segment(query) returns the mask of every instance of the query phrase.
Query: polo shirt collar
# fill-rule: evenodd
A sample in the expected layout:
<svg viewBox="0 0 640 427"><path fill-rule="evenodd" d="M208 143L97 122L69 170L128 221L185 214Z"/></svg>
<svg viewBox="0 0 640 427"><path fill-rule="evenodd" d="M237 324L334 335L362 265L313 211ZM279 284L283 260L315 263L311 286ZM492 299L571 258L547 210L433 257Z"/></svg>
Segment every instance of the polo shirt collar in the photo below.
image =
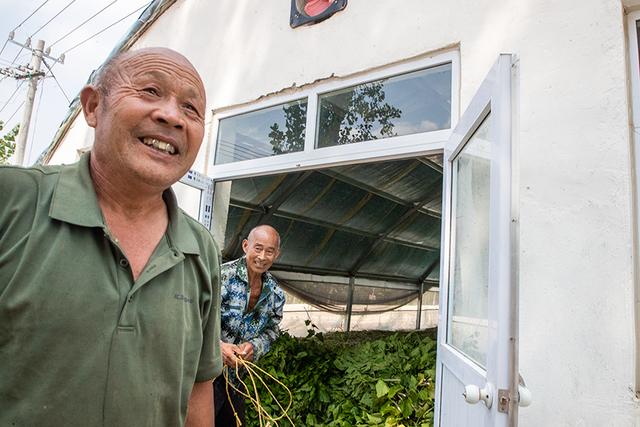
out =
<svg viewBox="0 0 640 427"><path fill-rule="evenodd" d="M53 195L49 215L52 218L79 226L107 228L97 199L90 173L90 152L82 155L78 162L62 168ZM194 231L187 222L186 214L182 213L178 206L176 196L170 187L163 194L169 217L169 223L166 233L172 245L183 253L200 254L199 246L194 235Z"/></svg>
<svg viewBox="0 0 640 427"><path fill-rule="evenodd" d="M76 225L88 227L105 227L105 223L98 203L90 173L89 166L90 153L83 154L78 162L62 168L53 195L49 215L52 218Z"/></svg>
<svg viewBox="0 0 640 427"><path fill-rule="evenodd" d="M200 247L194 234L196 232L188 223L187 215L179 208L175 194L171 188L169 188L163 192L163 198L167 207L169 218L169 224L167 228L167 235L174 246L183 253L200 254ZM201 232L206 232L203 228Z"/></svg>

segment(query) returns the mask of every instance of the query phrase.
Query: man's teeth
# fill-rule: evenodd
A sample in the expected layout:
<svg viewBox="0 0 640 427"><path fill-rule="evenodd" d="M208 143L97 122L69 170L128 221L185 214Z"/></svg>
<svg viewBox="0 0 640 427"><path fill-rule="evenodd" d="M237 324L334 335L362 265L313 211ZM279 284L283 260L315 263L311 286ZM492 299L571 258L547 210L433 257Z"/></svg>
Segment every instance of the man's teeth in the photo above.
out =
<svg viewBox="0 0 640 427"><path fill-rule="evenodd" d="M166 142L160 141L154 138L143 138L142 141L144 144L152 147L160 151L162 151L166 152L170 154L174 154L176 150L175 149L172 145Z"/></svg>

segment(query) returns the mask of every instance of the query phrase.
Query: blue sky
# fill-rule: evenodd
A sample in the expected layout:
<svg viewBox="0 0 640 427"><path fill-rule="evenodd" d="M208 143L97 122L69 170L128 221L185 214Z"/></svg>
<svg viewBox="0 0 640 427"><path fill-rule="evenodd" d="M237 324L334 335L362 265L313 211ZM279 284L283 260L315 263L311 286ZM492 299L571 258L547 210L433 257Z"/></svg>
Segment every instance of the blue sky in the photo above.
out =
<svg viewBox="0 0 640 427"><path fill-rule="evenodd" d="M43 5L35 14L15 30L15 40L21 42L33 34L32 47L39 38L46 42L45 48L53 44L50 56L56 57L144 5L148 4L151 0L47 0L4 0L0 0L2 11L0 15L0 47L5 46L0 55L0 68L7 68L15 58L14 65L28 65L32 54L9 42L5 45L8 34L33 12ZM28 164L32 164L51 141L60 123L66 115L69 103L62 91L72 100L78 94L91 72L101 64L116 44L128 31L143 9L141 9L83 44L67 52L64 64L56 64L52 69L58 83L50 76L38 85L25 156ZM22 120L23 108L21 104L26 99L27 83L22 84L11 78L0 78L0 119L7 124L2 134ZM104 11L66 37L62 37L105 7ZM62 12L50 22L45 24L59 12ZM43 64L42 71L48 71Z"/></svg>

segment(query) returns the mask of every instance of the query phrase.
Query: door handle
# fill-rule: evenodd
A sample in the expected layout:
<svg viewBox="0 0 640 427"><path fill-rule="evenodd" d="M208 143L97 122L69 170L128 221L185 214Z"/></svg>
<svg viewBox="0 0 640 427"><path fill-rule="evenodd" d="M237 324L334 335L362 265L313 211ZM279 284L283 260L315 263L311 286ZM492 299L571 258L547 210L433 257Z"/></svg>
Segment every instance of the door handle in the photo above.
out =
<svg viewBox="0 0 640 427"><path fill-rule="evenodd" d="M465 390L462 394L466 402L470 404L475 404L479 402L479 401L483 401L487 408L491 408L493 401L493 388L491 384L487 383L484 388L480 388L475 385L466 385Z"/></svg>
<svg viewBox="0 0 640 427"><path fill-rule="evenodd" d="M525 382L521 375L519 375L518 396L518 405L521 407L529 407L532 402L532 393L527 387Z"/></svg>

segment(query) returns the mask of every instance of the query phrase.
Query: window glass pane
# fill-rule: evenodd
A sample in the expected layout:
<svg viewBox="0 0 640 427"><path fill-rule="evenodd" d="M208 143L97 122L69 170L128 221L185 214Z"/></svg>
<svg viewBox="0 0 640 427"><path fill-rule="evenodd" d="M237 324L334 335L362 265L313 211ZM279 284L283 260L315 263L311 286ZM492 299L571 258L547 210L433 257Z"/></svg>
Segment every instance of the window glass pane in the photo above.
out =
<svg viewBox="0 0 640 427"><path fill-rule="evenodd" d="M300 151L304 150L306 123L307 101L303 99L220 120L216 153L215 164L221 164Z"/></svg>
<svg viewBox="0 0 640 427"><path fill-rule="evenodd" d="M362 84L319 96L319 111L316 143L316 147L325 147L451 128L451 63L438 66L402 75Z"/></svg>
<svg viewBox="0 0 640 427"><path fill-rule="evenodd" d="M454 244L452 257L453 261L450 288L450 313L448 321L448 342L460 350L480 365L486 366L488 320L487 316L489 260L490 144L488 140L489 117L481 125L466 145L453 165L454 187L452 239Z"/></svg>

